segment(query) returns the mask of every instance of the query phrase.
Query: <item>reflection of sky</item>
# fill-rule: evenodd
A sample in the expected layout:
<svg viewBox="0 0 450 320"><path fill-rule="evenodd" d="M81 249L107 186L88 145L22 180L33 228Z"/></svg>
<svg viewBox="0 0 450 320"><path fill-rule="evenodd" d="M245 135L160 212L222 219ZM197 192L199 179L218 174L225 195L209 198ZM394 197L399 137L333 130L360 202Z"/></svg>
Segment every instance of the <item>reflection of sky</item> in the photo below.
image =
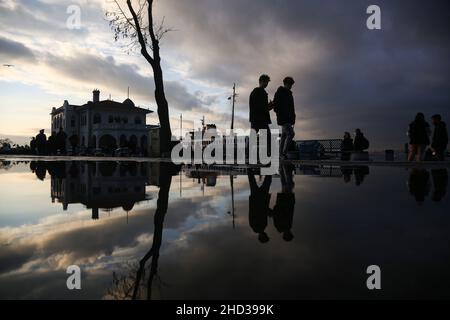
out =
<svg viewBox="0 0 450 320"><path fill-rule="evenodd" d="M171 298L255 298L446 297L450 279L446 271L450 265L450 253L448 249L450 220L449 214L450 200L448 196L439 203L432 202L429 194L423 205L418 205L408 190L407 184L409 172L405 169L371 168L362 185L357 187L354 180L346 184L342 178L323 178L299 175L295 177L295 209L292 231L295 239L289 243L284 241L269 219L266 231L271 241L260 245L248 222L248 183L246 175L234 179L236 228L232 229L230 184L229 177L219 177L216 186L202 189L196 180L182 176L182 196L180 197L178 176L172 179L169 207L164 223L163 243L160 252L158 274L164 284L154 297ZM0 298L102 298L111 285L113 272L120 274L126 272L125 264L138 261L151 248L153 233L153 218L157 197L133 208L126 220L126 213L118 209L110 213L100 213L100 220L91 220L91 213L80 205L69 205L69 212L62 212L62 204L51 204L49 180L39 181L28 169L20 170L21 165L0 174L0 186L5 192L0 193ZM382 293L372 294L365 289L365 267L377 263L382 269ZM78 292L65 290L65 268L71 264L79 264L83 271L82 290ZM272 182L270 208L274 206L281 187L280 179L276 176ZM154 186L146 190L156 195Z"/></svg>

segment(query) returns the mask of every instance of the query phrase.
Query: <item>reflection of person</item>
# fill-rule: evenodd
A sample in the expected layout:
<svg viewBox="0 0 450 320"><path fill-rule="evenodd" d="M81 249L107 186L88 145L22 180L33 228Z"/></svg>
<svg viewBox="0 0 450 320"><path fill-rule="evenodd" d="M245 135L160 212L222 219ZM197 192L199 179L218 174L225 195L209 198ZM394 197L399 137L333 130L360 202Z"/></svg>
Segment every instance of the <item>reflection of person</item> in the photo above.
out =
<svg viewBox="0 0 450 320"><path fill-rule="evenodd" d="M433 183L433 188L434 188L432 196L432 200L436 202L440 202L444 197L446 195L448 183L448 173L447 169L433 169L435 170L431 170L431 172Z"/></svg>
<svg viewBox="0 0 450 320"><path fill-rule="evenodd" d="M341 167L341 171L343 175L344 181L346 183L352 182L351 181L351 177L353 173L353 169L350 167Z"/></svg>
<svg viewBox="0 0 450 320"><path fill-rule="evenodd" d="M46 176L46 172L47 170L45 162L39 161L38 162L32 161L30 164L30 169L36 176L39 180L44 181Z"/></svg>
<svg viewBox="0 0 450 320"><path fill-rule="evenodd" d="M273 220L275 228L281 233L283 234L283 239L286 241L291 241L294 237L291 230L292 228L294 211L295 203L295 194L293 191L295 185L293 179L293 164L287 163L282 165L280 169L280 173L282 186L282 192L277 194L276 204L273 210Z"/></svg>
<svg viewBox="0 0 450 320"><path fill-rule="evenodd" d="M411 170L411 171L408 183L409 191L415 198L418 204L424 204L425 198L429 194L430 190L430 185L429 180L430 176L429 172L425 169L421 168L415 168Z"/></svg>
<svg viewBox="0 0 450 320"><path fill-rule="evenodd" d="M269 241L269 238L265 231L268 223L269 209L270 200L271 196L269 192L272 180L272 176L265 176L264 180L261 186L259 187L256 182L254 174L248 173L248 178L250 186L249 207L249 222L250 226L254 232L258 234L258 238L261 243L265 243Z"/></svg>
<svg viewBox="0 0 450 320"><path fill-rule="evenodd" d="M363 183L366 176L369 175L370 171L368 166L358 166L354 168L355 183L358 187L359 186Z"/></svg>

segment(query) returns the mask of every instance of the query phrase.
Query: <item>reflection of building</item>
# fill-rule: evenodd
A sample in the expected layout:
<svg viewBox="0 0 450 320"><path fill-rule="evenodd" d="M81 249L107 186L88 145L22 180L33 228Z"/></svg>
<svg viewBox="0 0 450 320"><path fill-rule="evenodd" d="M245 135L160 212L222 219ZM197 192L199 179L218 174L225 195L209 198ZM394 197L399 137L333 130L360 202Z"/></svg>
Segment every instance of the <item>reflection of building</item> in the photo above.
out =
<svg viewBox="0 0 450 320"><path fill-rule="evenodd" d="M74 162L70 163L56 163L52 165L59 168L47 168L51 176L51 193L52 201L56 200L63 204L64 211L68 209L69 204L76 203L81 203L92 210L92 219L98 219L99 209L103 209L107 211L116 208L121 208L125 211L129 211L133 208L134 204L149 199L146 193L146 185L157 185L159 177L155 175L160 171L155 167L159 164L148 163L126 162L121 163L109 162Z"/></svg>
<svg viewBox="0 0 450 320"><path fill-rule="evenodd" d="M94 89L93 94L93 100L81 106L72 105L66 100L61 108L53 108L51 115L51 125L52 131L57 132L61 127L67 133L68 139L67 145L70 146L69 141L77 141L77 145L83 147L107 149L111 151L118 147L126 147L139 148L144 151L148 149L148 132L146 124L146 115L152 112L152 111L138 107L128 98L122 103L109 100L100 101L100 91Z"/></svg>

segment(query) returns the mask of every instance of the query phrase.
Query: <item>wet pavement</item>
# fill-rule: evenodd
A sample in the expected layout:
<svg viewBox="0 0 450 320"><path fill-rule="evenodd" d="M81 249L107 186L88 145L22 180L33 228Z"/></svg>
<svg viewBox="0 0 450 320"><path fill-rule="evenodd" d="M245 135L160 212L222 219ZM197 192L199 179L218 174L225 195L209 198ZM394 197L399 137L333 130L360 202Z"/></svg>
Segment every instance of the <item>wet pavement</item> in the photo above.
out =
<svg viewBox="0 0 450 320"><path fill-rule="evenodd" d="M448 271L450 264L450 198L448 194L448 168L444 165L408 167L368 166L363 164L299 162L282 164L278 175L260 176L257 168L239 168L231 170L174 166L167 162L151 161L55 161L7 160L0 162L0 299L41 299L270 299L367 298L371 299L412 298L449 298L450 277ZM70 291L66 286L66 267L77 264L82 270L82 289ZM366 268L376 264L381 268L382 290L368 291Z"/></svg>

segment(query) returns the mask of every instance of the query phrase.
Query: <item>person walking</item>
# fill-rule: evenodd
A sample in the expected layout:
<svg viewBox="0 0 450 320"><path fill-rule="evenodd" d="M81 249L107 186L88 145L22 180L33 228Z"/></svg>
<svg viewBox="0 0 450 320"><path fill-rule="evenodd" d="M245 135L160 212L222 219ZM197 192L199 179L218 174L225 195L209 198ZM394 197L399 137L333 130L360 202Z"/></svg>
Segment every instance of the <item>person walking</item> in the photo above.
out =
<svg viewBox="0 0 450 320"><path fill-rule="evenodd" d="M441 161L445 161L445 153L447 149L448 141L448 133L446 123L442 121L441 115L437 114L432 117L432 122L434 126L434 130L432 138L431 148L433 153L437 160Z"/></svg>
<svg viewBox="0 0 450 320"><path fill-rule="evenodd" d="M409 143L409 150L408 161L412 162L414 160L418 161L422 161L423 159L426 147L431 143L429 138L430 134L430 128L429 124L425 121L425 117L423 113L418 113L416 116L414 121L409 125L408 134L410 140Z"/></svg>
<svg viewBox="0 0 450 320"><path fill-rule="evenodd" d="M257 87L251 92L249 100L249 119L254 133L260 133L261 130L265 131L267 138L268 153L270 152L271 134L269 126L271 123L270 113L271 105L269 102L268 95L265 89L266 89L270 81L270 77L264 74L259 77L259 86Z"/></svg>
<svg viewBox="0 0 450 320"><path fill-rule="evenodd" d="M286 77L283 81L283 86L279 87L275 95L273 103L275 112L277 116L277 123L282 127L282 131L280 143L280 157L283 159L287 159L287 153L295 135L294 128L296 117L292 88L295 82L292 77Z"/></svg>

